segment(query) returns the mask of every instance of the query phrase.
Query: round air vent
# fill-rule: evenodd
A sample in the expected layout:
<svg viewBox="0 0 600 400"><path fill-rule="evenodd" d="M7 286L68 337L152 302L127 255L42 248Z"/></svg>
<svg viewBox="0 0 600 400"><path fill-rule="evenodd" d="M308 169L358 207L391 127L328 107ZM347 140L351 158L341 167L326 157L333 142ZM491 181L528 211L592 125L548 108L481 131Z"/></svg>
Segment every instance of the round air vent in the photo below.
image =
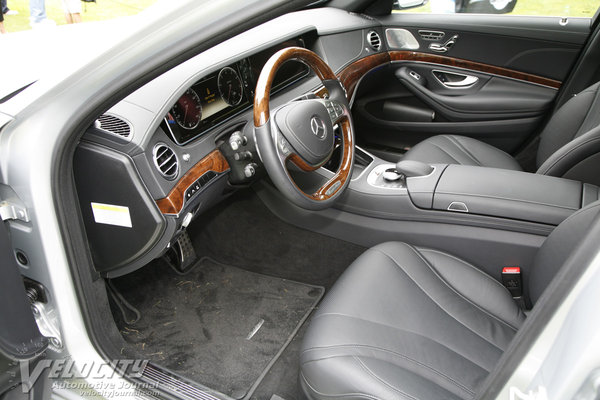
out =
<svg viewBox="0 0 600 400"><path fill-rule="evenodd" d="M370 31L367 35L367 40L369 44L374 50L379 51L381 47L381 39L378 33L374 31Z"/></svg>
<svg viewBox="0 0 600 400"><path fill-rule="evenodd" d="M153 157L155 165L164 177L170 180L174 179L178 173L178 161L177 157L175 153L170 147L163 143L157 143L153 150Z"/></svg>

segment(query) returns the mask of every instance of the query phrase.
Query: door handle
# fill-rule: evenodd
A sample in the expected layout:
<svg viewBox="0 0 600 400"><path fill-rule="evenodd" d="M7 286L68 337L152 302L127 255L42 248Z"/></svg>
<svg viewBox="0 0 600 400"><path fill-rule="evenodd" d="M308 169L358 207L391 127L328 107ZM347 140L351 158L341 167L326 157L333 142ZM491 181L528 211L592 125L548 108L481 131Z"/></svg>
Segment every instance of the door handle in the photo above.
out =
<svg viewBox="0 0 600 400"><path fill-rule="evenodd" d="M437 43L432 43L429 45L429 49L435 52L442 53L444 53L448 51L456 42L458 38L458 35L454 35L444 43L443 44Z"/></svg>
<svg viewBox="0 0 600 400"><path fill-rule="evenodd" d="M450 72L437 70L433 70L432 73L438 82L444 86L451 89L463 89L471 87L478 82L479 78L475 76L461 74Z"/></svg>
<svg viewBox="0 0 600 400"><path fill-rule="evenodd" d="M444 85L448 87L458 88L462 88L471 86L478 81L478 77L472 76L465 76L463 80L455 82L446 82Z"/></svg>

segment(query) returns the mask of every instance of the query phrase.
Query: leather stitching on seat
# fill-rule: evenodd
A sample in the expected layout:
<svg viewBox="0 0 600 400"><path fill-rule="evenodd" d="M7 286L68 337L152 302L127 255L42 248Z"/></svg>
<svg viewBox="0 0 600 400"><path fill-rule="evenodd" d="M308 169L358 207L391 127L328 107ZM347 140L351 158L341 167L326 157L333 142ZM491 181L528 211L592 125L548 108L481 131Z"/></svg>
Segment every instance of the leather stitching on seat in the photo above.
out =
<svg viewBox="0 0 600 400"><path fill-rule="evenodd" d="M447 151L438 145L434 143L430 142L429 144L430 144L435 147L436 147L449 157L457 163L460 164L462 163Z"/></svg>
<svg viewBox="0 0 600 400"><path fill-rule="evenodd" d="M554 162L543 170L539 169L537 173L545 175L561 161L570 154L575 151L579 149L583 146L587 144L600 139L600 137L596 136L581 143L575 147L566 152L562 155ZM582 161L583 160L579 160L578 163ZM567 144L565 146L569 144L567 142Z"/></svg>
<svg viewBox="0 0 600 400"><path fill-rule="evenodd" d="M359 392L355 393L331 394L327 394L319 391L314 388L308 381L308 380L301 370L300 372L300 376L304 382L312 391L320 396L336 398L342 397L355 396L362 397L373 400L380 400L378 397L371 395Z"/></svg>
<svg viewBox="0 0 600 400"><path fill-rule="evenodd" d="M486 279L495 284L501 288L509 293L507 288L499 282L473 265L459 258L447 253L441 251L428 248L424 248L416 247L417 250L422 253L425 252L436 253L445 256L454 260L470 268L475 272L476 272Z"/></svg>
<svg viewBox="0 0 600 400"><path fill-rule="evenodd" d="M477 166L481 166L482 165L480 161L470 152L469 152L465 146L458 141L455 137L445 135L441 137L443 137L450 141L452 144L453 142L455 146L469 157L475 162Z"/></svg>
<svg viewBox="0 0 600 400"><path fill-rule="evenodd" d="M378 322L361 318L346 314L329 312L327 313L321 313L314 316L313 321L325 316L338 316L350 319L354 319L370 323L370 324L379 325L402 332L407 332L431 341L437 344L467 361L484 371L488 373L491 371L444 344L432 338L417 332ZM303 351L302 354L303 354L313 349L323 348L346 347L366 347L371 349L375 349L392 354L413 362L445 377L451 380L453 378L448 377L434 368L397 352L376 346L370 345L336 345L332 346L324 346L316 347Z"/></svg>
<svg viewBox="0 0 600 400"><path fill-rule="evenodd" d="M492 314L467 298L451 286L447 281L443 279L431 264L421 255L417 249L410 245L406 244L419 258L423 260L428 267L438 278L444 284L461 298L481 311L487 315L510 328L515 332L519 329L511 325L511 324ZM481 336L476 332L472 331L493 345L503 352L503 350L497 346ZM398 266L402 268L401 264L400 264L392 257L388 255ZM452 318L456 319L450 314L445 310ZM422 288L421 289L431 298ZM472 329L466 327L470 330ZM387 254L382 252L383 254ZM407 274L409 277L411 276ZM415 282L417 285L419 284ZM436 301L432 299L434 302Z"/></svg>
<svg viewBox="0 0 600 400"><path fill-rule="evenodd" d="M440 280L444 284L461 298L478 309L482 312L494 319L510 328L516 332L518 329L506 322L491 314L474 303L462 295L458 292L444 280L438 274L420 254L415 249L408 245L405 245L412 249L425 263L428 267ZM402 269L411 280L436 304L450 316L467 328L477 335L503 352L503 350L480 335L463 324L455 318L436 302L413 278L403 269L401 264L396 261L393 257L382 251L378 250L383 254L390 258L396 265Z"/></svg>
<svg viewBox="0 0 600 400"><path fill-rule="evenodd" d="M492 283L500 288L504 291L510 296L508 289L499 282L473 265L461 259L444 252L432 249L424 248L417 248L418 251L422 253L435 253L452 259L468 267L488 281ZM523 312L515 305L518 313ZM505 321L506 325L513 326L507 321ZM500 320L504 321L500 316L497 316ZM491 314L496 315L491 311L487 311ZM435 267L432 262L431 264L434 269ZM449 282L444 281L449 285ZM517 330L519 328L514 328ZM455 290L458 291L458 289Z"/></svg>
<svg viewBox="0 0 600 400"><path fill-rule="evenodd" d="M396 356L407 361L414 363L434 373L447 380L451 383L473 395L475 392L459 382L440 371L428 365L413 359L403 354L387 349L381 348L377 346L354 344L352 345L341 345L323 346L313 347L302 352L301 355L311 351L322 349L355 348L365 348L374 351L381 351L381 352ZM340 357L347 357L345 356L329 356L304 362L303 365L325 359L330 359ZM449 349L456 354L467 360L488 373L491 372L486 369L465 358L461 354ZM429 339L437 343L434 339ZM354 317L348 316L346 316L352 318Z"/></svg>
<svg viewBox="0 0 600 400"><path fill-rule="evenodd" d="M590 111L598 109L593 105L598 101L599 92L596 88L596 90L591 90L582 92L580 95L585 93L587 92L595 94L587 111L585 116L580 123L580 124L577 130L575 130L573 135L569 141L569 142L585 133L585 132L581 133L582 127L584 126L590 115ZM586 132L589 131L588 129Z"/></svg>
<svg viewBox="0 0 600 400"><path fill-rule="evenodd" d="M370 369L361 361L359 357L355 356L351 356L355 359L365 372L384 385L389 388L395 391L405 397L412 400L418 400L417 398L397 388L379 376Z"/></svg>

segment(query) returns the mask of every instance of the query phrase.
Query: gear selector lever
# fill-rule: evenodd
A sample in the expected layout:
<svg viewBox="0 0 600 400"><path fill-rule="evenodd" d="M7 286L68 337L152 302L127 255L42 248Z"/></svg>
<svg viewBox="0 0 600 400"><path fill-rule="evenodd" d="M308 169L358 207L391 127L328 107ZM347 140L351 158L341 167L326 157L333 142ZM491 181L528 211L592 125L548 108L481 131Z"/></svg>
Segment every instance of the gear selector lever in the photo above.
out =
<svg viewBox="0 0 600 400"><path fill-rule="evenodd" d="M402 174L408 177L412 177L425 176L430 174L434 169L433 167L429 165L422 162L409 160L399 161L396 165L396 171L398 174Z"/></svg>

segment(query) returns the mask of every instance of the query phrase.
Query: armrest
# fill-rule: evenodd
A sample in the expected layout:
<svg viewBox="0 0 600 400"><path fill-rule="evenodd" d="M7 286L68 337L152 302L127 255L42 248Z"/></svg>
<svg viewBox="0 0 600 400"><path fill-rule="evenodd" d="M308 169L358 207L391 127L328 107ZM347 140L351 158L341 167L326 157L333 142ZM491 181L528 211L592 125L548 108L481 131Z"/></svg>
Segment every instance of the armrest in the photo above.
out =
<svg viewBox="0 0 600 400"><path fill-rule="evenodd" d="M443 172L433 192L432 209L436 210L468 213L557 225L582 206L583 196L583 184L577 181L524 172L482 167L455 165L449 165ZM409 192L413 186L410 178L406 181Z"/></svg>

